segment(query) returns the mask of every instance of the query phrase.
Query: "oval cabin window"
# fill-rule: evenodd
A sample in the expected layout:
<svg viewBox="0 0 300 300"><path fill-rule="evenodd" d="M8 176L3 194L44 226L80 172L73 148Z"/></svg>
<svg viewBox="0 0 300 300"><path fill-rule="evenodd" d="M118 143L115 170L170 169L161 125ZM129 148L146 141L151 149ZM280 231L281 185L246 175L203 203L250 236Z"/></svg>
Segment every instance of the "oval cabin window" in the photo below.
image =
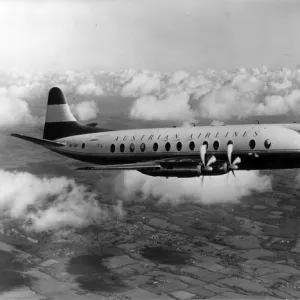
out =
<svg viewBox="0 0 300 300"><path fill-rule="evenodd" d="M166 151L170 151L171 145L168 141L165 146Z"/></svg>
<svg viewBox="0 0 300 300"><path fill-rule="evenodd" d="M268 138L267 140L265 140L264 144L266 149L269 149L271 146L271 142Z"/></svg>
<svg viewBox="0 0 300 300"><path fill-rule="evenodd" d="M132 142L130 145L130 151L133 152L135 148L135 146Z"/></svg>
<svg viewBox="0 0 300 300"><path fill-rule="evenodd" d="M219 148L219 142L217 141L216 140L213 144L213 146L214 150L218 150Z"/></svg>
<svg viewBox="0 0 300 300"><path fill-rule="evenodd" d="M125 148L125 146L126 145L122 144L120 146L120 152L124 152Z"/></svg>
<svg viewBox="0 0 300 300"><path fill-rule="evenodd" d="M111 144L110 150L113 154L115 151L115 145L113 144Z"/></svg>
<svg viewBox="0 0 300 300"><path fill-rule="evenodd" d="M195 142L193 141L191 141L189 145L189 149L192 151L194 151L195 147Z"/></svg>
<svg viewBox="0 0 300 300"><path fill-rule="evenodd" d="M182 143L180 142L178 142L176 146L177 150L180 151L181 151L182 147Z"/></svg>
<svg viewBox="0 0 300 300"><path fill-rule="evenodd" d="M158 149L158 143L154 143L153 146L153 150L156 152Z"/></svg>
<svg viewBox="0 0 300 300"><path fill-rule="evenodd" d="M141 153L142 152L144 152L146 148L145 143L142 143L140 146Z"/></svg>
<svg viewBox="0 0 300 300"><path fill-rule="evenodd" d="M82 143L82 149L85 149L85 143Z"/></svg>
<svg viewBox="0 0 300 300"><path fill-rule="evenodd" d="M255 140L251 140L249 143L250 150L251 148L253 150L255 148L256 144Z"/></svg>

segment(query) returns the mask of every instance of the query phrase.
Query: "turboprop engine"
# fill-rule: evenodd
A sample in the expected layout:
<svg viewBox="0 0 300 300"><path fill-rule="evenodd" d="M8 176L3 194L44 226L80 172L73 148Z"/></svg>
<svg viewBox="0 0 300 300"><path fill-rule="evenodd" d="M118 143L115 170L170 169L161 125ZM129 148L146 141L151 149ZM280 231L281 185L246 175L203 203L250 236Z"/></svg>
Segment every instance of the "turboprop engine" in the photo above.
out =
<svg viewBox="0 0 300 300"><path fill-rule="evenodd" d="M228 173L227 162L217 161L210 165L210 169L205 168L202 164L189 164L179 165L172 166L158 170L140 170L141 173L152 176L174 177L183 178L195 177L204 176L211 176L222 175Z"/></svg>
<svg viewBox="0 0 300 300"><path fill-rule="evenodd" d="M193 163L178 163L174 164L166 165L161 169L153 170L139 170L141 173L152 176L174 177L185 178L193 177L206 176L213 176L222 175L231 172L235 175L233 171L238 169L238 165L241 161L240 157L236 157L232 163L233 142L229 140L227 147L227 153L228 161L218 161L214 155L211 156L206 163L206 159L205 159L207 147L207 143L204 143L200 148L200 153L201 163L197 164Z"/></svg>

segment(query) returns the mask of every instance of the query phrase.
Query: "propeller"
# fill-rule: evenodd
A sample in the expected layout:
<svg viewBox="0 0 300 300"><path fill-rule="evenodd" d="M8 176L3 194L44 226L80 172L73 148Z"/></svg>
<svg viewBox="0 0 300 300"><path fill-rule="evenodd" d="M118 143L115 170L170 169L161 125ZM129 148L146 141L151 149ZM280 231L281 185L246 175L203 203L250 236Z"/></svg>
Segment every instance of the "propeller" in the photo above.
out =
<svg viewBox="0 0 300 300"><path fill-rule="evenodd" d="M232 163L233 144L232 142L229 142L227 146L227 154L229 165L228 163L227 169L228 167L228 172L232 172L235 177L234 169L235 170L239 169L238 168L237 164L241 163L241 159L240 157L236 157Z"/></svg>
<svg viewBox="0 0 300 300"><path fill-rule="evenodd" d="M202 165L203 166L202 169L204 171L208 171L208 172L213 170L213 169L210 165L218 160L216 158L215 156L211 156L206 165L205 158L207 148L207 144L204 143L200 148L200 154ZM201 182L203 186L204 178L204 174L201 179Z"/></svg>
<svg viewBox="0 0 300 300"><path fill-rule="evenodd" d="M207 146L207 144L203 144L200 149L200 153L201 161L203 166L203 170L206 171L212 171L213 169L213 168L209 166L216 161L216 157L215 156L211 156L206 165L205 161L205 157Z"/></svg>

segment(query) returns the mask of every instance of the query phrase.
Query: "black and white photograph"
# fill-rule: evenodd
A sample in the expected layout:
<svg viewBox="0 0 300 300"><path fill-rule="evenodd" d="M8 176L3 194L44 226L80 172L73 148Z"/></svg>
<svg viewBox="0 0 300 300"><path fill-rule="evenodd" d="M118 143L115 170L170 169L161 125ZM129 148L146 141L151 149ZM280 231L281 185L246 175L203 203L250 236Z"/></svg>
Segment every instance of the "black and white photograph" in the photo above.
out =
<svg viewBox="0 0 300 300"><path fill-rule="evenodd" d="M300 1L296 0L0 0L0 300L157 300L234 299L300 299Z"/></svg>

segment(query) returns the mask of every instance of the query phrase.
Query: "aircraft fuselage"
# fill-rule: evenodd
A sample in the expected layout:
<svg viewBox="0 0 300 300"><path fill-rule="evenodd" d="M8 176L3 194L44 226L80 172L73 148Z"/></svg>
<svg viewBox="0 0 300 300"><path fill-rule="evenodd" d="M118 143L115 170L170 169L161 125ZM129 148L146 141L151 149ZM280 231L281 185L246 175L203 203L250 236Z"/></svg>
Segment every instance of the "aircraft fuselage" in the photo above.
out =
<svg viewBox="0 0 300 300"><path fill-rule="evenodd" d="M300 136L298 132L300 126L296 124L257 124L253 125L235 125L187 127L125 130L79 135L56 140L67 145L62 148L50 149L63 155L83 161L101 165L122 164L162 160L180 160L182 167L189 166L195 162L200 163L200 146L207 142L206 161L213 155L220 161L227 161L227 146L230 140L233 144L233 159L238 156L242 159L238 167L239 170L250 170L300 168Z"/></svg>

